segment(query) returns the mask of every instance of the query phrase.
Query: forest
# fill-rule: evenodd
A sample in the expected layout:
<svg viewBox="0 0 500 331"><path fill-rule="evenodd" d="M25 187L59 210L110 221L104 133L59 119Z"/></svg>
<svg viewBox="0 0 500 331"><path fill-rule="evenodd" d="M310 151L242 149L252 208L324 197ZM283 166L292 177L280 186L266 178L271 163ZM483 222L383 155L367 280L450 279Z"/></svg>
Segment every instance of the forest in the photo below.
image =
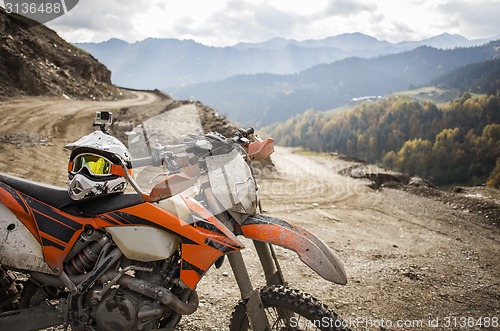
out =
<svg viewBox="0 0 500 331"><path fill-rule="evenodd" d="M294 117L285 122L267 127L264 132L274 137L279 145L301 147L320 152L335 152L367 160L368 162L380 164L388 168L429 179L438 185L459 184L481 185L485 183L494 187L500 188L500 94L494 94L475 97L466 91L461 97L451 102L448 106L440 108L430 101L419 102L406 97L390 97L382 100L362 103L350 111L334 115L313 110Z"/></svg>
<svg viewBox="0 0 500 331"><path fill-rule="evenodd" d="M454 70L447 74L438 78L432 82L434 85L445 88L458 89L462 91L467 91L486 94L494 94L498 91L500 91L500 58L495 58L495 59L478 63L471 64L461 68Z"/></svg>

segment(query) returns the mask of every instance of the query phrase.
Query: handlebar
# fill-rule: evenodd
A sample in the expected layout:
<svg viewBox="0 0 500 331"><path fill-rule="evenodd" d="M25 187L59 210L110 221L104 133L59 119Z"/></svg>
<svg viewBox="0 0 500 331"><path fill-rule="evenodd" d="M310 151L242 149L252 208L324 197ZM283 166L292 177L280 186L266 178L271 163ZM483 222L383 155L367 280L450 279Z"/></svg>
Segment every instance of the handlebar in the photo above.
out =
<svg viewBox="0 0 500 331"><path fill-rule="evenodd" d="M173 175L195 166L200 171L206 171L206 166L205 157L210 156L221 155L231 153L235 147L241 149L246 156L245 159L248 163L252 159L248 154L254 140L259 138L251 136L256 132L253 128L242 129L238 130L232 138L227 138L219 133L215 132L211 132L204 135L193 135L189 137L190 139L181 144L175 145L157 145L150 149L151 156L134 159L129 162L123 162L124 168L138 168L150 166L157 167L165 167L165 169L161 170L161 174L166 176ZM147 193L142 190L129 172L125 170L125 174L129 182L137 193L141 195L146 201L155 202L162 199L162 194L151 193Z"/></svg>
<svg viewBox="0 0 500 331"><path fill-rule="evenodd" d="M232 145L236 143L246 147L250 142L249 136L253 135L255 132L254 128L250 127L246 129L241 128L236 132L233 138L227 138L216 132L211 132L201 136L191 136L192 142L175 145L163 145L153 150L151 156L131 160L131 168L138 168L148 166L157 166L166 165L169 167L175 168L175 154L166 151L173 149L182 148L184 152L195 154L198 157L208 154L225 147L233 148ZM203 140L208 141L208 145L199 142Z"/></svg>

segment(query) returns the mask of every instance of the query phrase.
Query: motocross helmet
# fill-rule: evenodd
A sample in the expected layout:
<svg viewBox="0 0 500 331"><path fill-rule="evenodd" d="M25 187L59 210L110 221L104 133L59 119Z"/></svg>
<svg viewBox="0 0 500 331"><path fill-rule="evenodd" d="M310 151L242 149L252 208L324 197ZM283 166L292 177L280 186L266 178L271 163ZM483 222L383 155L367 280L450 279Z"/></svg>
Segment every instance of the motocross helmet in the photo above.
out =
<svg viewBox="0 0 500 331"><path fill-rule="evenodd" d="M64 146L71 151L71 153L68 165L68 193L72 200L80 200L112 194L124 192L126 188L127 182L124 166L122 166L123 162L130 164L130 154L126 146L117 139L100 131L96 131L75 142Z"/></svg>

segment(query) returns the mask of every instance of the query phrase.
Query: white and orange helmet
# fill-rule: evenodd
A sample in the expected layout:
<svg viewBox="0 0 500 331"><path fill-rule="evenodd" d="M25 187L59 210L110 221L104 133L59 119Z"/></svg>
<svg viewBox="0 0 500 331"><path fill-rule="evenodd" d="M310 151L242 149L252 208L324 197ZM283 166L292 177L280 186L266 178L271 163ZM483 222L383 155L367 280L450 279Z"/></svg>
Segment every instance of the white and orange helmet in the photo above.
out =
<svg viewBox="0 0 500 331"><path fill-rule="evenodd" d="M123 163L130 165L130 154L126 146L117 139L100 131L96 131L72 143L66 145L65 148L71 151L68 167L68 192L72 200L80 200L112 194L124 192L126 188L127 182L125 171Z"/></svg>

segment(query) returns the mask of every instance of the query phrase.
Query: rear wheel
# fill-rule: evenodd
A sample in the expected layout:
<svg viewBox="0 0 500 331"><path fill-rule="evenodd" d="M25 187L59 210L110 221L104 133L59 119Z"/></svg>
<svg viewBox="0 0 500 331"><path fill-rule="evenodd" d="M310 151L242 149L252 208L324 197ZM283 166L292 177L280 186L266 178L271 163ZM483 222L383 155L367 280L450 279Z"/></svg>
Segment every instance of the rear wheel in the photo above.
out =
<svg viewBox="0 0 500 331"><path fill-rule="evenodd" d="M284 286L272 286L262 288L260 291L262 302L272 330L344 330L350 330L344 326L343 321L339 319L336 313L331 310L324 304L310 295L299 290L295 290ZM246 305L241 301L236 307L231 318L230 331L241 331L252 330L246 312Z"/></svg>

